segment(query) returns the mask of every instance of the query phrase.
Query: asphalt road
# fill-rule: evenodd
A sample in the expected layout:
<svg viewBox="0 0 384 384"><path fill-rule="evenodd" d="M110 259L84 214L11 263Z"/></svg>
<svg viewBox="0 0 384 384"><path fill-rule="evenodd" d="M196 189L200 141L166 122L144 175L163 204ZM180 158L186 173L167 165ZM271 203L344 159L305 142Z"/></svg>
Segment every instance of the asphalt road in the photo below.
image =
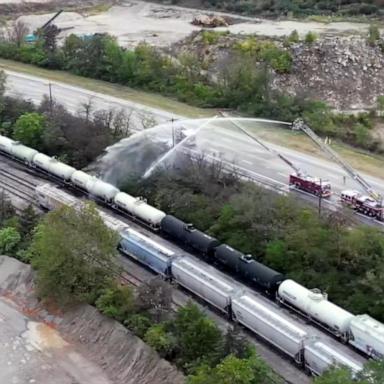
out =
<svg viewBox="0 0 384 384"><path fill-rule="evenodd" d="M268 152L234 127L218 119L199 133L195 142L198 148L208 154L229 162L235 162L238 168L252 174L268 182L273 182L283 190L288 191L288 178L292 170L275 155ZM139 130L143 128L143 120L151 120L159 124L166 122L173 118L182 118L171 113L132 102L57 82L51 82L53 97L74 113L78 112L83 104L91 101L94 109L114 109L118 110L122 108L129 113L133 111L132 118L134 122L134 127ZM329 199L322 200L324 205L339 206L339 196L341 191L347 189L354 189L361 190L355 181L350 178L338 165L294 150L268 143L271 148L286 156L302 170L311 175L331 182L334 195ZM45 79L9 71L7 71L7 94L14 96L23 97L36 103L40 102L43 96L49 94L49 82ZM372 185L374 189L384 195L384 180L362 174L365 179ZM307 200L316 198L305 196ZM371 219L361 218L365 222Z"/></svg>

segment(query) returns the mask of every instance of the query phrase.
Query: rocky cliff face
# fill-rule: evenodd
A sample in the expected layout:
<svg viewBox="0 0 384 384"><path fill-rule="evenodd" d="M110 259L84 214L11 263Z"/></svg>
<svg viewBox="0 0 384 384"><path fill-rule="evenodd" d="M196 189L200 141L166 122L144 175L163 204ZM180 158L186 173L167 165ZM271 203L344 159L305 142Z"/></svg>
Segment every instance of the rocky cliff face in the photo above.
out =
<svg viewBox="0 0 384 384"><path fill-rule="evenodd" d="M365 38L359 37L326 37L312 44L300 43L293 45L291 49L294 59L292 73L284 75L275 75L272 87L284 90L291 94L306 94L316 99L320 99L325 101L335 108L341 110L361 110L375 106L377 96L384 95L384 55L382 49L378 46L370 46Z"/></svg>
<svg viewBox="0 0 384 384"><path fill-rule="evenodd" d="M58 332L66 343L65 351L67 356L69 347L73 352L69 353L72 358L75 353L93 362L105 372L111 383L120 384L184 384L184 377L176 368L160 357L152 349L117 322L102 315L93 307L84 305L65 313L59 313L50 311L43 307L34 294L33 272L31 267L11 258L4 256L0 256L0 298L11 302L14 307L25 315L27 320L49 327L54 332Z"/></svg>

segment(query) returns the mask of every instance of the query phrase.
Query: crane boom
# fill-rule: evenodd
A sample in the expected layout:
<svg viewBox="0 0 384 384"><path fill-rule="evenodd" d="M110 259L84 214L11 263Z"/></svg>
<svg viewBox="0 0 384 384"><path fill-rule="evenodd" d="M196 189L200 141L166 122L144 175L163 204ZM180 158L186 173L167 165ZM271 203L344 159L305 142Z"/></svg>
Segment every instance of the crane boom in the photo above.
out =
<svg viewBox="0 0 384 384"><path fill-rule="evenodd" d="M272 153L277 156L295 171L298 175L302 175L304 173L288 159L279 153L275 150L271 148L270 148L258 138L247 130L240 124L236 121L232 119L230 119L231 123L233 124L241 131L249 137L255 141L261 146L269 152Z"/></svg>
<svg viewBox="0 0 384 384"><path fill-rule="evenodd" d="M329 146L323 142L319 136L301 119L296 119L292 125L292 130L301 130L306 134L325 152L345 170L355 181L359 183L366 192L378 203L382 204L382 196L374 190L368 182L359 174L346 162Z"/></svg>
<svg viewBox="0 0 384 384"><path fill-rule="evenodd" d="M63 11L64 10L59 10L56 14L45 23L41 28L41 30L43 30L51 24Z"/></svg>

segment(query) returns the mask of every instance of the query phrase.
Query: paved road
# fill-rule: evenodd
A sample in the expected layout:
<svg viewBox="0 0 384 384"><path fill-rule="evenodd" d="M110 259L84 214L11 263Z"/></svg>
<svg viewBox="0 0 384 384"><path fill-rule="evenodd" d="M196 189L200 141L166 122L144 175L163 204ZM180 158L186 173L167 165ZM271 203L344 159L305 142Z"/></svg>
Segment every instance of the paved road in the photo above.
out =
<svg viewBox="0 0 384 384"><path fill-rule="evenodd" d="M238 167L277 184L283 189L287 189L287 182L291 169L274 155L269 153L235 128L228 129L229 124L217 119L214 123L210 124L208 129L201 131L196 140L198 147L207 153L221 158L229 162L236 162ZM64 105L72 112L76 112L81 108L81 104L91 100L95 109L124 109L130 111L134 110L133 116L135 129L143 129L142 121L149 118L159 124L169 121L172 117L182 119L182 116L176 116L168 112L121 99L52 81L54 98ZM330 162L304 154L300 152L271 144L267 144L272 148L285 155L303 170L307 171L310 175L330 180L335 194L328 203L325 199L324 204L338 204L338 196L343 189L359 189L358 185L338 166ZM49 93L48 80L28 75L7 71L7 91L9 95L20 96L38 103L45 94ZM363 175L372 185L375 190L384 194L384 181L367 175Z"/></svg>
<svg viewBox="0 0 384 384"><path fill-rule="evenodd" d="M48 96L50 92L50 85L53 98L65 106L70 112L75 114L84 110L83 105L91 102L93 110L108 110L113 109L118 110L123 109L128 113L132 112L133 125L138 129L143 129L143 119L145 124L149 124L152 119L158 124L171 120L180 118L182 117L159 109L153 108L125 100L84 89L66 84L37 77L10 71L5 71L7 76L6 93L11 96L20 97L30 100L36 104L40 103L44 96Z"/></svg>

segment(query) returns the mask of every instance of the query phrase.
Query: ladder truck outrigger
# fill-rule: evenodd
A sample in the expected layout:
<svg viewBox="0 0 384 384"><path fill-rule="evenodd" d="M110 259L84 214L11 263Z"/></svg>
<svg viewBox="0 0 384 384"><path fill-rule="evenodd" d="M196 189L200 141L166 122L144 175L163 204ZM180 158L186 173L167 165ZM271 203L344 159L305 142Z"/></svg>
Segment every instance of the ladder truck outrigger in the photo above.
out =
<svg viewBox="0 0 384 384"><path fill-rule="evenodd" d="M269 147L253 134L252 134L234 119L230 119L232 123L241 131L260 145L269 152L277 156L291 168L295 171L289 175L289 186L303 191L322 198L327 198L331 196L331 183L327 180L322 180L321 178L309 176L308 174L304 172L287 158L275 150Z"/></svg>
<svg viewBox="0 0 384 384"><path fill-rule="evenodd" d="M374 190L370 184L347 163L330 147L322 141L320 137L316 135L310 127L301 119L296 119L292 125L292 130L300 130L307 134L324 152L328 154L330 158L337 162L352 179L359 183L366 193L365 195L355 190L345 190L341 192L341 202L358 212L381 221L384 221L384 217L383 196Z"/></svg>

